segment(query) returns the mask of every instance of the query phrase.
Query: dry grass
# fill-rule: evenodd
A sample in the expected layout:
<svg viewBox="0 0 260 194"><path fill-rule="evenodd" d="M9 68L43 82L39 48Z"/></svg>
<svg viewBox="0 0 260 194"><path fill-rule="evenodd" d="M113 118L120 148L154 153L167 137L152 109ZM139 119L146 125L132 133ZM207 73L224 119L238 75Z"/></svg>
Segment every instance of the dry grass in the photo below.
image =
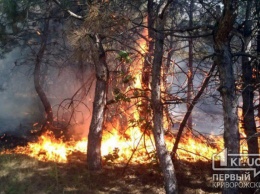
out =
<svg viewBox="0 0 260 194"><path fill-rule="evenodd" d="M94 173L87 170L85 164L82 162L73 162L66 164L59 164L52 162L42 162L24 155L15 154L11 155L0 155L0 194L74 194L81 194L124 193L137 193L157 194L164 193L162 176L159 172L157 165L148 164L146 165L130 165L123 175L123 166L113 164L109 166L108 165L101 171ZM207 169L211 165L199 164L177 163L177 176L179 184L180 193L219 193L219 190L215 190L210 187L209 174L210 173Z"/></svg>
<svg viewBox="0 0 260 194"><path fill-rule="evenodd" d="M154 170L145 172L145 168L140 172L140 166L130 167L126 173L122 176L122 167L118 167L112 166L96 173L90 172L88 171L83 163L58 164L53 162L42 162L24 155L13 154L15 155L0 155L0 194L37 194L58 194L62 193L66 194L107 193L164 193L161 176Z"/></svg>

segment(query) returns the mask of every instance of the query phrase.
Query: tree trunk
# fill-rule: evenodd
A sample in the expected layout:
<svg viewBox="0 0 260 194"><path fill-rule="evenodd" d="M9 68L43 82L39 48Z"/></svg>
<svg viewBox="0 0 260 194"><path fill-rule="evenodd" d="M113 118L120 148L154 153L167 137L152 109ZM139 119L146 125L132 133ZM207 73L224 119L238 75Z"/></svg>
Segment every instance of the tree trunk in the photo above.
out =
<svg viewBox="0 0 260 194"><path fill-rule="evenodd" d="M193 38L189 38L188 42L189 48L188 68L188 81L187 96L187 111L189 111L189 106L191 106L192 99L193 95ZM191 0L190 4L189 17L189 27L192 28L193 26L193 14L194 0ZM192 114L191 112L187 122L187 127L190 129L192 129Z"/></svg>
<svg viewBox="0 0 260 194"><path fill-rule="evenodd" d="M247 137L248 151L249 154L256 154L259 152L258 149L258 138L253 136L256 134L256 126L254 112L254 102L253 104L254 97L253 76L253 72L250 59L246 56L242 56L242 72L243 88L242 92L243 104L242 108L243 112L243 126ZM252 26L252 22L250 19L249 21L252 4L252 0L248 0L247 5L246 15L246 19L244 29L244 39L243 52L247 52L247 48L251 38L252 30L251 32Z"/></svg>
<svg viewBox="0 0 260 194"><path fill-rule="evenodd" d="M46 115L46 119L45 123L42 128L42 132L52 125L53 119L53 114L51 105L40 83L41 71L41 65L45 50L46 50L46 46L48 38L49 24L49 18L46 18L44 24L44 32L43 30L42 36L41 45L36 57L36 59L34 71L33 76L34 74L34 83L35 89L44 107Z"/></svg>
<svg viewBox="0 0 260 194"><path fill-rule="evenodd" d="M87 165L89 170L99 170L102 168L101 147L102 135L103 127L105 112L105 108L107 100L108 77L108 69L106 61L106 55L102 45L100 37L96 34L94 39L96 48L96 50L93 56L95 68L96 78L96 82L95 95L93 105L93 109L92 118L91 122L88 136L87 155Z"/></svg>
<svg viewBox="0 0 260 194"><path fill-rule="evenodd" d="M142 87L144 90L149 89L150 78L151 72L151 65L152 57L154 49L154 32L153 28L154 24L154 12L155 4L153 0L148 0L147 7L148 16L147 17L148 33L148 37L147 37L149 41L147 43L148 49L146 54L145 52L145 59L143 67L142 80Z"/></svg>
<svg viewBox="0 0 260 194"><path fill-rule="evenodd" d="M239 154L239 132L238 127L237 104L237 97L235 93L235 81L233 71L231 55L228 44L224 43L220 45L215 50L218 56L215 61L218 65L220 81L220 85L219 90L221 94L224 118L224 145L227 150L227 154ZM236 188L224 188L224 193L232 193L237 192ZM231 170L225 173L235 174L235 172ZM230 165L230 159L228 156L228 165ZM233 166L226 166L230 168Z"/></svg>
<svg viewBox="0 0 260 194"><path fill-rule="evenodd" d="M148 49L146 53L145 54L145 59L143 64L142 73L142 88L146 97L151 95L149 91L149 85L151 80L150 75L151 77L151 65L152 57L154 49L154 33L153 29L154 23L154 12L155 4L153 0L148 0L147 5L147 10L148 14L147 15L148 35L147 40L148 38L147 45ZM149 101L145 98L142 101L142 107L141 105L140 115L144 120L145 122L142 128L142 130L147 130L147 128L149 128L151 120L151 116L150 105Z"/></svg>
<svg viewBox="0 0 260 194"><path fill-rule="evenodd" d="M227 150L227 154L239 154L239 133L238 126L237 105L237 101L234 72L233 71L233 65L231 52L229 46L229 36L232 30L236 15L234 14L236 7L236 0L225 0L224 3L224 9L223 13L216 26L214 33L214 42L215 56L214 61L218 67L219 73L220 85L219 89L222 99L223 112L224 120L224 145ZM223 194L231 194L238 193L238 188L223 188ZM229 170L224 173L231 175L238 173L235 171ZM228 165L226 167L231 168L231 159L229 156L227 159ZM230 180L225 180L228 182L233 182Z"/></svg>
<svg viewBox="0 0 260 194"><path fill-rule="evenodd" d="M156 34L155 45L154 58L152 70L152 96L151 103L152 101L153 119L154 126L153 131L157 153L162 171L164 176L165 182L165 189L167 194L177 193L177 182L176 180L174 166L165 144L163 124L163 106L161 100L161 72L163 52L164 36L163 32L164 28L164 19L158 17L156 23L156 29L157 33Z"/></svg>

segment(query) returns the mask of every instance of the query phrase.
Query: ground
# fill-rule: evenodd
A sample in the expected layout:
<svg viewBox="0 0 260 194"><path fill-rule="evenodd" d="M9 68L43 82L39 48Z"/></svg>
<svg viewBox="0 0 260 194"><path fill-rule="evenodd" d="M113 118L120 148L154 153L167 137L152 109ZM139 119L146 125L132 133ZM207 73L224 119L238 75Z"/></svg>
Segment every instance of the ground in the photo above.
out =
<svg viewBox="0 0 260 194"><path fill-rule="evenodd" d="M150 194L164 194L163 181L158 165L156 164L129 165L125 169L125 165L112 163L104 165L104 169L98 172L91 172L86 169L85 161L79 160L73 160L65 164L61 164L53 162L42 162L25 155L15 154L2 154L0 157L0 194L66 194L89 194L116 193L120 194L125 193L141 194L145 193ZM200 162L192 163L180 161L175 163L179 188L179 193L199 194L206 193L220 193L220 189L214 189L211 185L211 166L210 162Z"/></svg>

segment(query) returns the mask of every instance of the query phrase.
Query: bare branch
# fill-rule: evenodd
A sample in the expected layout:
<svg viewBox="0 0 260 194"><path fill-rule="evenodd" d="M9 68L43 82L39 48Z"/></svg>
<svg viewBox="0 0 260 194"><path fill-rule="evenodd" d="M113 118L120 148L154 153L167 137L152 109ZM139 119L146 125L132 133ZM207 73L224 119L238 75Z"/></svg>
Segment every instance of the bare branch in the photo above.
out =
<svg viewBox="0 0 260 194"><path fill-rule="evenodd" d="M185 127L189 117L194 107L198 101L200 97L203 93L215 69L216 65L214 62L213 64L207 75L204 80L200 89L198 93L194 98L189 106L187 111L180 125L176 139L174 146L171 153L173 158L178 148L178 144L180 140L182 133Z"/></svg>
<svg viewBox="0 0 260 194"><path fill-rule="evenodd" d="M82 20L84 19L84 17L77 14L66 8L64 8L59 0L53 0L53 2L59 6L63 11L65 11L71 16L77 19Z"/></svg>

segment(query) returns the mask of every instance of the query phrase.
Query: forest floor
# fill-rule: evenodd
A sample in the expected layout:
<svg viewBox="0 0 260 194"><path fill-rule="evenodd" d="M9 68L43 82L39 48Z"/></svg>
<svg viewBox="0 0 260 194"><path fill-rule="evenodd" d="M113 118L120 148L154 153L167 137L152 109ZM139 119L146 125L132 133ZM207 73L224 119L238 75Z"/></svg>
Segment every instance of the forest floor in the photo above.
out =
<svg viewBox="0 0 260 194"><path fill-rule="evenodd" d="M96 172L91 172L86 169L85 161L73 161L63 164L52 162L42 162L28 156L19 154L2 154L0 157L0 194L84 194L88 194L116 193L120 194L125 193L132 193L136 194L140 193L155 194L165 193L163 186L163 179L159 169L158 165L154 164L130 165L125 169L125 165L115 164L105 165L102 171ZM211 162L200 162L192 163L179 161L175 164L177 175L179 193L188 194L197 193L195 194L210 193L220 193L220 189L213 188L211 181L212 177Z"/></svg>

